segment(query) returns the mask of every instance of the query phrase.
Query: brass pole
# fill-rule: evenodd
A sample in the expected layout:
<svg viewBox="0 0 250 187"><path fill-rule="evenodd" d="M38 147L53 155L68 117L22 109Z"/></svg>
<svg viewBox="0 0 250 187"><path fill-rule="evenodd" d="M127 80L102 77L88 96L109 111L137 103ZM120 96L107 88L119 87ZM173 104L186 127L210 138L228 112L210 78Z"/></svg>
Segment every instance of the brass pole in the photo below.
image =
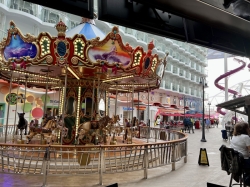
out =
<svg viewBox="0 0 250 187"><path fill-rule="evenodd" d="M63 98L62 109L62 128L63 130L65 126L65 122L64 120L66 113L66 98L67 92L66 94L67 90L67 65L65 68L65 77L64 90L64 94L63 96L64 100ZM61 146L63 141L62 131L61 134Z"/></svg>
<svg viewBox="0 0 250 187"><path fill-rule="evenodd" d="M93 117L94 104L94 100L95 88L95 80L93 80L93 84L92 95L92 102L91 115L91 121ZM88 101L85 101L85 112L86 110L87 103L86 102Z"/></svg>
<svg viewBox="0 0 250 187"><path fill-rule="evenodd" d="M10 102L10 98L12 87L12 81L13 75L13 71L11 71L10 83L9 90L9 96L8 94L9 98L8 97L9 100L7 110L7 117L6 122L5 137L5 141L4 141L6 144L7 140L7 133L8 129L9 115Z"/></svg>

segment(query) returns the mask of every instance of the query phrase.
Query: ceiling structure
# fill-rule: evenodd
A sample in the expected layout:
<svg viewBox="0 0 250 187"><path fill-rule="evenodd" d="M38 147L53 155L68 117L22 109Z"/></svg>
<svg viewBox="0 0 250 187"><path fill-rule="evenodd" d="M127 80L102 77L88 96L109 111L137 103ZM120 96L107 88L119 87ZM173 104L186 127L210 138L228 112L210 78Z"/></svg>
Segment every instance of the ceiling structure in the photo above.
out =
<svg viewBox="0 0 250 187"><path fill-rule="evenodd" d="M150 33L175 39L186 42L192 43L239 56L250 56L250 25L249 21L232 13L236 10L232 8L232 4L226 9L224 8L222 0L218 1L206 0L153 0L121 0L118 2L115 0L98 0L98 16L100 20L106 21ZM243 0L234 0L238 2Z"/></svg>
<svg viewBox="0 0 250 187"><path fill-rule="evenodd" d="M237 111L235 112L240 113L246 115L247 115L247 113L244 107L246 106L246 104L250 99L250 95L247 95L249 96L235 98L235 99L227 101L223 103L221 103L215 106L222 108L224 108L231 111ZM240 110L240 108L244 108L244 110Z"/></svg>
<svg viewBox="0 0 250 187"><path fill-rule="evenodd" d="M250 5L249 1L241 0L236 0L228 1L233 3L224 4L224 0L153 0L98 0L98 19L112 23L132 28L146 32L187 42L224 52L238 56L243 56L250 57L250 15ZM93 19L94 15L94 0L58 0L56 4L52 1L44 0L24 0L34 3Z"/></svg>

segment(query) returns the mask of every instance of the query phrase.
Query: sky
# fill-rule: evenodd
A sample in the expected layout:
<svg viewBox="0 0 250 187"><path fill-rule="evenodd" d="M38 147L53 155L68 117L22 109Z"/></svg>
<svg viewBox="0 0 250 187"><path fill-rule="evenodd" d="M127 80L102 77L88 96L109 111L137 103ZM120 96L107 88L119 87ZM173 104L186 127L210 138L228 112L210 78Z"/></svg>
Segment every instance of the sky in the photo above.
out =
<svg viewBox="0 0 250 187"><path fill-rule="evenodd" d="M224 74L224 58L221 59L209 60L208 61L208 68L207 66L208 74L207 80L208 84L208 88L205 90L207 94L208 92L209 98L210 103L211 101L211 107L212 107L219 103L224 101L225 92L221 92L214 84L215 79L221 75ZM235 57L242 60L246 62L246 67L242 70L234 74L229 77L228 82L229 88L235 85L239 85L239 83L243 82L244 88L242 91L242 96L250 94L250 91L248 93L248 85L250 90L250 74L250 73L247 67L247 66L250 62L248 58L239 57ZM234 57L230 57L229 59L228 57L228 71L232 70L240 66L241 64L234 60ZM223 87L224 85L224 79L223 79L219 82ZM233 99L232 98L232 94L231 97L229 94L229 100Z"/></svg>

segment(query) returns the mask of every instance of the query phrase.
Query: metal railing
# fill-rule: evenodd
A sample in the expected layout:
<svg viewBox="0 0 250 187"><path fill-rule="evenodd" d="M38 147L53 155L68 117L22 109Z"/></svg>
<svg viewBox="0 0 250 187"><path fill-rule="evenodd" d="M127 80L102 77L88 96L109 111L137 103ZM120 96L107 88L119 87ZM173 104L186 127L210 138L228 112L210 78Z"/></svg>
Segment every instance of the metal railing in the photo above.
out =
<svg viewBox="0 0 250 187"><path fill-rule="evenodd" d="M99 184L103 184L103 178L104 174L122 172L144 171L144 178L148 178L148 169L170 165L172 166L172 170L175 170L175 163L183 158L185 163L187 160L187 137L185 134L175 131L156 128L141 128L140 132L141 138L147 133L151 139L151 142L147 143L144 138L141 141L146 143L137 144L109 145L84 146L74 145L70 146L54 145L14 144L0 144L0 166L3 173L22 174L43 175L43 185L45 186L47 182L47 175L85 175L92 174L99 175ZM152 143L152 139L156 141Z"/></svg>

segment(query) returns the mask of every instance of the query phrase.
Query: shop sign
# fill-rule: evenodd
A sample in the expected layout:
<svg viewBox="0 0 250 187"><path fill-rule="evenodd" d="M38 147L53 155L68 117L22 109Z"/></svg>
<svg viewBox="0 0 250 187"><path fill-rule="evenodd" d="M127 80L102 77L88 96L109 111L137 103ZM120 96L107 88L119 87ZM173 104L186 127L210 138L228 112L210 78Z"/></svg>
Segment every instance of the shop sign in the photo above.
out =
<svg viewBox="0 0 250 187"><path fill-rule="evenodd" d="M123 107L123 110L126 111L134 110L133 107Z"/></svg>

